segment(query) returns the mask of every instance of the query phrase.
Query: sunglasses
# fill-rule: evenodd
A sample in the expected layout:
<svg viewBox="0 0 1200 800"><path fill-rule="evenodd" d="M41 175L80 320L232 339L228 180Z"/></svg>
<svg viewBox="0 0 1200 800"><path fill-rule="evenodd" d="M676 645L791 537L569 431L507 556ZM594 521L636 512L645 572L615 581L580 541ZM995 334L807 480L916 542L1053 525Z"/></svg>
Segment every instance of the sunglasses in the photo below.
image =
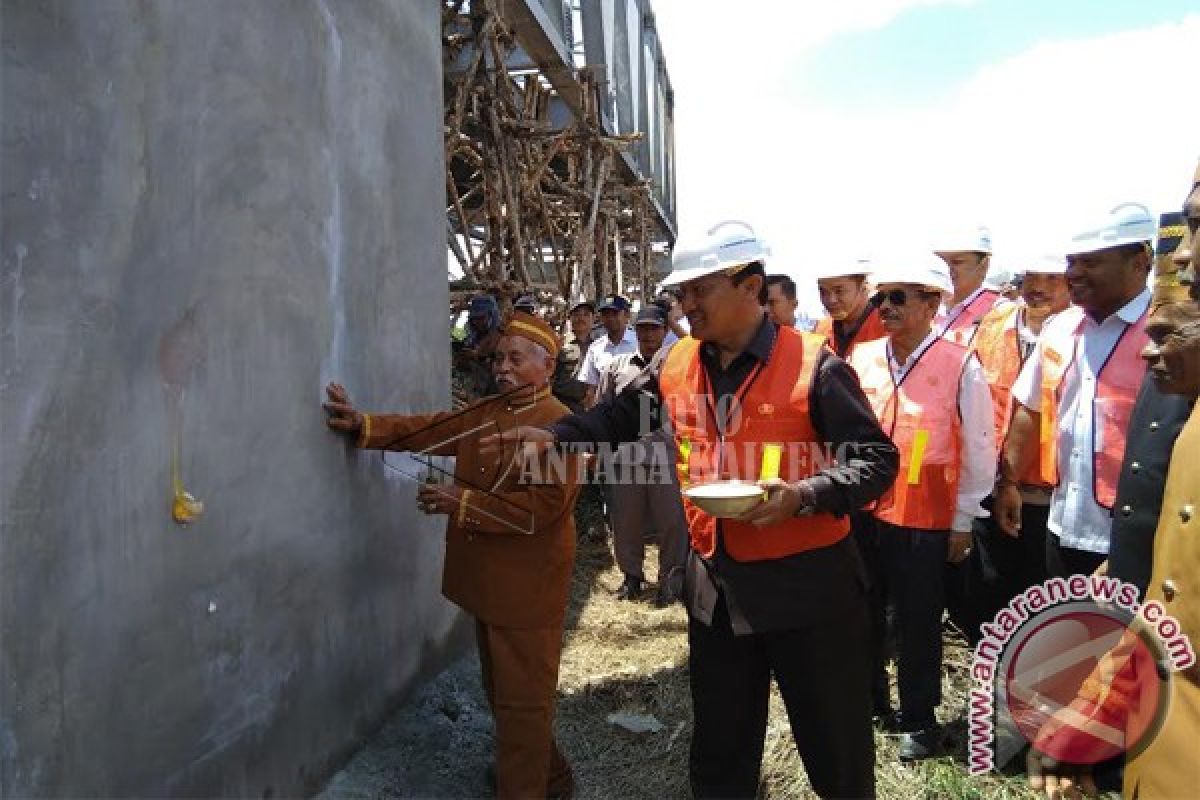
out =
<svg viewBox="0 0 1200 800"><path fill-rule="evenodd" d="M887 291L878 291L872 298L872 303L877 306L882 306L885 301L896 307L901 307L906 304L908 297L908 292L901 289L894 289Z"/></svg>

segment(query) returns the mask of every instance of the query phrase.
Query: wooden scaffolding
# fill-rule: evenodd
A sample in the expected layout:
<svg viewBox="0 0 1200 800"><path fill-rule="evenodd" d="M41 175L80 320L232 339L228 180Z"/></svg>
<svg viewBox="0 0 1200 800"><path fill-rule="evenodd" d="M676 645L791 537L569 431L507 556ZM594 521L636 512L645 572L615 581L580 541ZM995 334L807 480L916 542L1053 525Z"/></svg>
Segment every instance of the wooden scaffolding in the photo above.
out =
<svg viewBox="0 0 1200 800"><path fill-rule="evenodd" d="M588 68L575 69L583 112L556 126L552 121L553 89L539 70L513 64L520 42L495 0L443 0L443 33L448 245L464 275L452 285L459 298L476 291L493 291L504 303L523 291L538 291L544 302L558 304L622 291L645 296L654 284L654 243L665 239L651 205L649 181L629 181L617 167L621 152L642 135L609 136L599 122L603 88Z"/></svg>

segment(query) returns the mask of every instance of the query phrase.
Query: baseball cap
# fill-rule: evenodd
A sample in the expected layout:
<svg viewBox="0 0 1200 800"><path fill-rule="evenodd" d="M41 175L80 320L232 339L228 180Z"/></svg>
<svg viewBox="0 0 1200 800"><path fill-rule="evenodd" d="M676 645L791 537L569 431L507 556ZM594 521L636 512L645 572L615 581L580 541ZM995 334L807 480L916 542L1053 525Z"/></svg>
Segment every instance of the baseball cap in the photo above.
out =
<svg viewBox="0 0 1200 800"><path fill-rule="evenodd" d="M638 311L636 316L635 325L652 324L666 327L666 313L662 308L653 304L651 304Z"/></svg>
<svg viewBox="0 0 1200 800"><path fill-rule="evenodd" d="M498 307L495 298L489 295L480 295L471 299L469 306L469 315L482 315L497 311Z"/></svg>
<svg viewBox="0 0 1200 800"><path fill-rule="evenodd" d="M608 295L597 310L602 311L610 310L623 311L627 311L632 308L628 299L620 295Z"/></svg>

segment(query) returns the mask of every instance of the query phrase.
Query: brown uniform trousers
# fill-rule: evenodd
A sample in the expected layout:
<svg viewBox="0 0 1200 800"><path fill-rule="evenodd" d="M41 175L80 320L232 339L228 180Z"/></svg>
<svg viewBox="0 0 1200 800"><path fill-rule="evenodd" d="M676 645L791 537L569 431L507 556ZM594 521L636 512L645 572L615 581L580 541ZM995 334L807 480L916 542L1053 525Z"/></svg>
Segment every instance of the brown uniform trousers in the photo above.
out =
<svg viewBox="0 0 1200 800"><path fill-rule="evenodd" d="M575 543L572 508L578 489L573 458L558 472L542 461L541 476L524 473L512 454L486 460L477 447L480 437L524 425L545 426L569 412L544 389L532 402L516 404L499 397L486 398L460 412L417 415L366 415L359 447L456 456L455 483L468 491L459 513L448 520L442 594L476 618L483 682L496 724L497 794L502 798L554 797L571 792L571 770L554 741L553 728L556 684Z"/></svg>
<svg viewBox="0 0 1200 800"><path fill-rule="evenodd" d="M1193 411L1175 443L1166 482L1158 527L1154 537L1152 574L1145 595L1145 602L1157 601L1179 624L1181 633L1189 638L1193 648L1200 650L1200 474L1191 462L1200 450L1200 408L1199 404ZM1189 670L1173 673L1170 703L1161 728L1148 746L1128 762L1124 775L1124 795L1135 798L1174 798L1195 797L1200 787L1200 664L1194 664Z"/></svg>

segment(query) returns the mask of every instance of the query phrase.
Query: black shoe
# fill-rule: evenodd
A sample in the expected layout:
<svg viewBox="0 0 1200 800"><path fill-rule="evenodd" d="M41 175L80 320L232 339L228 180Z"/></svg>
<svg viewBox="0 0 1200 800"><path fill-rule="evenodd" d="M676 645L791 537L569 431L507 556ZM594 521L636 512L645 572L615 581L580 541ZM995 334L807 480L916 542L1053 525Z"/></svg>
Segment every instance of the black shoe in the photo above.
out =
<svg viewBox="0 0 1200 800"><path fill-rule="evenodd" d="M485 785L493 796L497 794L497 777L495 763L489 763L485 769L484 778Z"/></svg>
<svg viewBox="0 0 1200 800"><path fill-rule="evenodd" d="M679 598L678 594L667 587L661 587L657 592L655 602L655 606L660 609L666 608L679 602Z"/></svg>
<svg viewBox="0 0 1200 800"><path fill-rule="evenodd" d="M899 712L889 708L875 711L872 717L873 726L878 730L887 734L896 734L900 732L901 726Z"/></svg>
<svg viewBox="0 0 1200 800"><path fill-rule="evenodd" d="M911 762L924 760L936 757L944 754L942 730L936 726L915 731L901 733L898 748L898 757L901 762Z"/></svg>
<svg viewBox="0 0 1200 800"><path fill-rule="evenodd" d="M552 778L551 783L547 790L547 800L570 800L575 797L576 787L573 775L569 770L563 775Z"/></svg>
<svg viewBox="0 0 1200 800"><path fill-rule="evenodd" d="M615 593L618 600L635 600L640 596L642 589L642 581L639 577L631 576L626 576L622 584Z"/></svg>

